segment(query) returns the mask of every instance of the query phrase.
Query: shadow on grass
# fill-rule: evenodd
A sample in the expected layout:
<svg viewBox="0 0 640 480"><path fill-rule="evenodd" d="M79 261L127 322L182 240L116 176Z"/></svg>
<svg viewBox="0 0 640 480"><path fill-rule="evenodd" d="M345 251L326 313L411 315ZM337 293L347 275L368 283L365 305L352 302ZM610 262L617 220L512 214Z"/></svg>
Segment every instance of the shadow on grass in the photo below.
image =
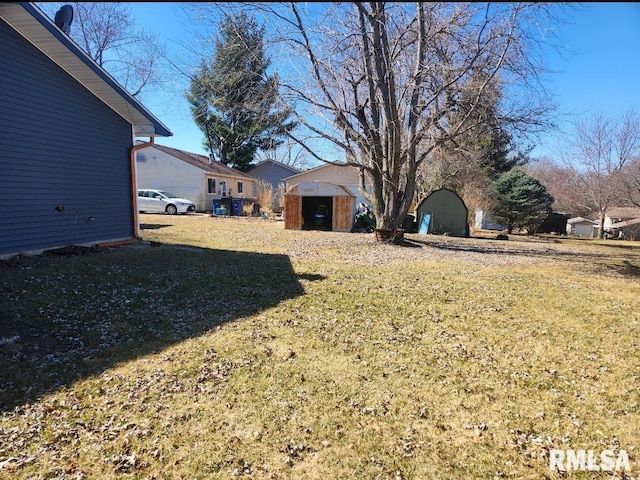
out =
<svg viewBox="0 0 640 480"><path fill-rule="evenodd" d="M477 238L480 242L469 243L464 241L444 241L437 238L431 238L419 239L413 238L409 240L405 239L405 244L411 243L415 246L420 245L444 250L470 252L484 254L513 255L521 255L535 257L554 257L559 259L564 258L570 260L582 261L591 268L593 272L610 273L630 277L640 277L640 267L634 265L629 258L630 254L635 261L640 262L640 252L630 251L620 255L608 253L597 253L590 251L568 250L558 250L552 246L546 247L538 245L534 248L518 247L513 246L507 241L493 239ZM549 244L559 243L556 239Z"/></svg>
<svg viewBox="0 0 640 480"><path fill-rule="evenodd" d="M172 225L166 224L149 224L141 223L140 225L140 229L143 230L155 230L160 229L171 226Z"/></svg>
<svg viewBox="0 0 640 480"><path fill-rule="evenodd" d="M463 251L478 253L516 255L547 256L570 256L575 257L606 258L607 254L584 253L573 251L562 251L552 248L539 247L535 248L522 248L507 246L507 241L493 239L475 238L483 244L462 242L444 241L433 239L427 239L423 240L415 239L411 239L410 241L418 244L444 250Z"/></svg>
<svg viewBox="0 0 640 480"><path fill-rule="evenodd" d="M20 258L0 262L0 412L30 402L49 392L65 387L77 380L98 374L119 363L159 351L184 340L202 335L222 325L256 313L304 293L302 281L318 281L324 278L318 275L297 276L287 255L202 249L188 246L156 244L148 246L137 245L90 253Z"/></svg>
<svg viewBox="0 0 640 480"><path fill-rule="evenodd" d="M640 266L635 265L628 260L623 260L623 264L625 269L625 273L630 276L633 276L640 277Z"/></svg>

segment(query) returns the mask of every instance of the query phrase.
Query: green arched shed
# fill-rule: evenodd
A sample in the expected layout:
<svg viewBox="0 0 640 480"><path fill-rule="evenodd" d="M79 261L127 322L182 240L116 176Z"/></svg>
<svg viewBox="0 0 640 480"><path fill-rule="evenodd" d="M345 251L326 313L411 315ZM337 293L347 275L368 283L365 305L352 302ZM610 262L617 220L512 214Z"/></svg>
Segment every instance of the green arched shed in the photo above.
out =
<svg viewBox="0 0 640 480"><path fill-rule="evenodd" d="M425 198L420 203L417 209L417 223L418 233L423 234L439 234L469 237L468 215L468 210L462 199L453 191L445 188L442 188L433 192Z"/></svg>

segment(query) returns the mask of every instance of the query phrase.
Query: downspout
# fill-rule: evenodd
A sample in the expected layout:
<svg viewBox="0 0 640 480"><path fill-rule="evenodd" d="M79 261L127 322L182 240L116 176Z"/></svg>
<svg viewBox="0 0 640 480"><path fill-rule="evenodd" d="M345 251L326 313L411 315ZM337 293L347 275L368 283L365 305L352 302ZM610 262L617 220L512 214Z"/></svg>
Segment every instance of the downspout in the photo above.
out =
<svg viewBox="0 0 640 480"><path fill-rule="evenodd" d="M133 228L134 238L137 240L141 240L139 224L139 214L137 204L137 190L136 167L136 152L141 149L154 145L154 138L152 135L149 142L133 146L130 151L130 161L131 177L132 191L134 215L133 216Z"/></svg>

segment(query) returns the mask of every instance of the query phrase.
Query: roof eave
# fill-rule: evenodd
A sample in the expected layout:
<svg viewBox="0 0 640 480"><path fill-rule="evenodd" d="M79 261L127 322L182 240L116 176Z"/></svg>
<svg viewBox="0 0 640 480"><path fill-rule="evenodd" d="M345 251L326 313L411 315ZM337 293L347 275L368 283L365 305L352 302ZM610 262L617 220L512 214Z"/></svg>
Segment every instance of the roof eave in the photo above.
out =
<svg viewBox="0 0 640 480"><path fill-rule="evenodd" d="M93 94L132 125L135 136L152 137L158 136L167 137L174 135L171 131L90 57L46 16L37 6L30 2L0 3L0 17L49 58L64 70Z"/></svg>

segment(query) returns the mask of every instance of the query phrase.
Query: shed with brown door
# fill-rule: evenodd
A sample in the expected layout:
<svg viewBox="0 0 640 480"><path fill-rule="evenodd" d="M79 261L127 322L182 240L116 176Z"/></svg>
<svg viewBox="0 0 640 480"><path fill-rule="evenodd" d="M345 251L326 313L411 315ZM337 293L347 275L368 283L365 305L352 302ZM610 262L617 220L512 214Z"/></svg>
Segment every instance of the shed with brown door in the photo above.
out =
<svg viewBox="0 0 640 480"><path fill-rule="evenodd" d="M285 228L295 230L326 230L347 232L351 231L356 207L356 196L344 186L323 182L309 182L294 185L285 194Z"/></svg>

